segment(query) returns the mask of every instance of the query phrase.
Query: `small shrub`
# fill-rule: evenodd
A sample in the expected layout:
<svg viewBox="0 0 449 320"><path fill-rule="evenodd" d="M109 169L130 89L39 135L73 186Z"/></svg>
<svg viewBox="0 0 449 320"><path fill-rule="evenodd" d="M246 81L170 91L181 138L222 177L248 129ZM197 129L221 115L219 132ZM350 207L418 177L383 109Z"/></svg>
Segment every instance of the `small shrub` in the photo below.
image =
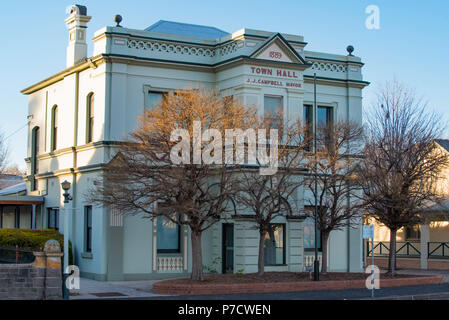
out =
<svg viewBox="0 0 449 320"><path fill-rule="evenodd" d="M63 250L64 240L64 236L56 230L50 229L0 229L0 246L4 247L13 248L17 246L21 249L32 251L42 251L47 241L53 239L58 241L61 247L61 250ZM73 254L72 247L69 240L69 263L73 265Z"/></svg>

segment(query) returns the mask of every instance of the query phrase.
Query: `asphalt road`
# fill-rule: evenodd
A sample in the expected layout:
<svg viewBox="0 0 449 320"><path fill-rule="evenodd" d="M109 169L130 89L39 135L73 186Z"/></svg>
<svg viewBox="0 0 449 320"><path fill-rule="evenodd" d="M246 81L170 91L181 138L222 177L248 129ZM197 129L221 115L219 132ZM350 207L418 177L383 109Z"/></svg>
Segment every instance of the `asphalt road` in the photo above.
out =
<svg viewBox="0 0 449 320"><path fill-rule="evenodd" d="M146 300L342 300L346 299L348 300L371 299L371 291L366 289L352 289L350 290L322 291L283 292L279 293L234 294L218 295L184 296L168 296L149 298L143 298ZM436 299L449 300L449 282L437 285L428 285L418 286L398 287L382 288L375 291L375 298L397 298L399 295L406 299L412 299L411 295L415 299ZM440 296L431 297L436 294Z"/></svg>

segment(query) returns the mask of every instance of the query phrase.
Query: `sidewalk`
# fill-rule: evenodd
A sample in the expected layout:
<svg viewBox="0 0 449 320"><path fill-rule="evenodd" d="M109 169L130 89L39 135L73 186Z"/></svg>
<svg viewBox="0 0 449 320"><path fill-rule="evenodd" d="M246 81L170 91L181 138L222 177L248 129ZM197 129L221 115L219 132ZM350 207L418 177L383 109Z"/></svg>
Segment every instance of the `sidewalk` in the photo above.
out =
<svg viewBox="0 0 449 320"><path fill-rule="evenodd" d="M443 279L444 283L449 283L449 270L425 270L415 269L403 269L401 270L397 270L397 273L400 274L422 275L439 275L443 276Z"/></svg>
<svg viewBox="0 0 449 320"><path fill-rule="evenodd" d="M114 281L110 282L98 281L85 278L80 278L80 290L71 290L70 300L95 299L105 299L134 298L150 298L166 296L167 295L156 294L152 293L152 287L156 280L128 281Z"/></svg>

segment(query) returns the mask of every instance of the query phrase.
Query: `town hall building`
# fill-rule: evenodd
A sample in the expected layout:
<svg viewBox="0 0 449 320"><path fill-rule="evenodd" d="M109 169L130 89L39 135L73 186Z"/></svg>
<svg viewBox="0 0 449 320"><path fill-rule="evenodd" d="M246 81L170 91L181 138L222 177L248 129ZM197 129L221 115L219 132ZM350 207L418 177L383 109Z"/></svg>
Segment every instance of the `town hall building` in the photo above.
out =
<svg viewBox="0 0 449 320"><path fill-rule="evenodd" d="M115 156L117 147L138 124L138 117L160 99L164 93L179 89L200 87L219 90L223 96L233 96L249 106L257 106L260 115L276 107L281 107L286 117L304 117L309 114L313 104L313 78L316 73L317 89L318 120L327 122L350 120L362 124L362 89L369 84L362 77L363 64L360 58L352 55L352 50L342 55L308 51L303 36L256 30L246 28L230 33L211 27L162 20L143 30L130 29L120 25L122 17L115 17L116 26L104 27L96 32L93 39L93 53L88 55L86 28L91 19L85 6L75 5L66 21L68 29L68 43L65 69L23 90L29 99L29 116L26 197L40 200L31 211L35 228L54 228L64 231L64 215L68 215L68 235L73 247L75 263L80 269L82 276L100 280L123 280L156 279L186 275L191 271L191 247L188 227L131 215L86 203L86 194L102 176L104 166ZM251 220L237 219L217 223L203 235L203 263L208 271L227 272L257 272L258 231L254 229ZM303 271L312 264L314 243L313 220L298 213L302 218L278 218L269 237L270 246L266 248L266 271ZM329 241L329 271L361 272L363 260L360 219L360 226L332 232ZM61 183L66 180L70 182L72 201L65 205ZM303 208L310 193L299 187L296 198Z"/></svg>

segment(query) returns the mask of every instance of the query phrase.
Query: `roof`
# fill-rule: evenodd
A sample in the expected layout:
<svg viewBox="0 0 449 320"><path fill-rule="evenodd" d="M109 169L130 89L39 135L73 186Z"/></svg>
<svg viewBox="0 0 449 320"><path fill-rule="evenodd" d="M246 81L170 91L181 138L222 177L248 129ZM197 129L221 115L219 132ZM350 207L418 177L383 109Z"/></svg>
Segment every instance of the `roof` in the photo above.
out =
<svg viewBox="0 0 449 320"><path fill-rule="evenodd" d="M441 147L445 149L449 152L449 140L447 139L435 139L435 143L436 141Z"/></svg>
<svg viewBox="0 0 449 320"><path fill-rule="evenodd" d="M0 190L2 190L5 188L16 185L22 182L23 182L23 178L21 176L10 174L0 174Z"/></svg>
<svg viewBox="0 0 449 320"><path fill-rule="evenodd" d="M224 36L229 35L229 33L214 27L198 25L183 23L161 20L154 24L144 30L147 31L160 33L180 35L194 37L204 39L217 39Z"/></svg>
<svg viewBox="0 0 449 320"><path fill-rule="evenodd" d="M25 182L21 182L21 183L10 186L6 188L0 190L0 195L11 195L18 194L24 192L26 192L26 184Z"/></svg>
<svg viewBox="0 0 449 320"><path fill-rule="evenodd" d="M40 196L31 196L11 195L0 195L0 204L7 205L26 205L39 204L43 204L45 201L44 197Z"/></svg>

